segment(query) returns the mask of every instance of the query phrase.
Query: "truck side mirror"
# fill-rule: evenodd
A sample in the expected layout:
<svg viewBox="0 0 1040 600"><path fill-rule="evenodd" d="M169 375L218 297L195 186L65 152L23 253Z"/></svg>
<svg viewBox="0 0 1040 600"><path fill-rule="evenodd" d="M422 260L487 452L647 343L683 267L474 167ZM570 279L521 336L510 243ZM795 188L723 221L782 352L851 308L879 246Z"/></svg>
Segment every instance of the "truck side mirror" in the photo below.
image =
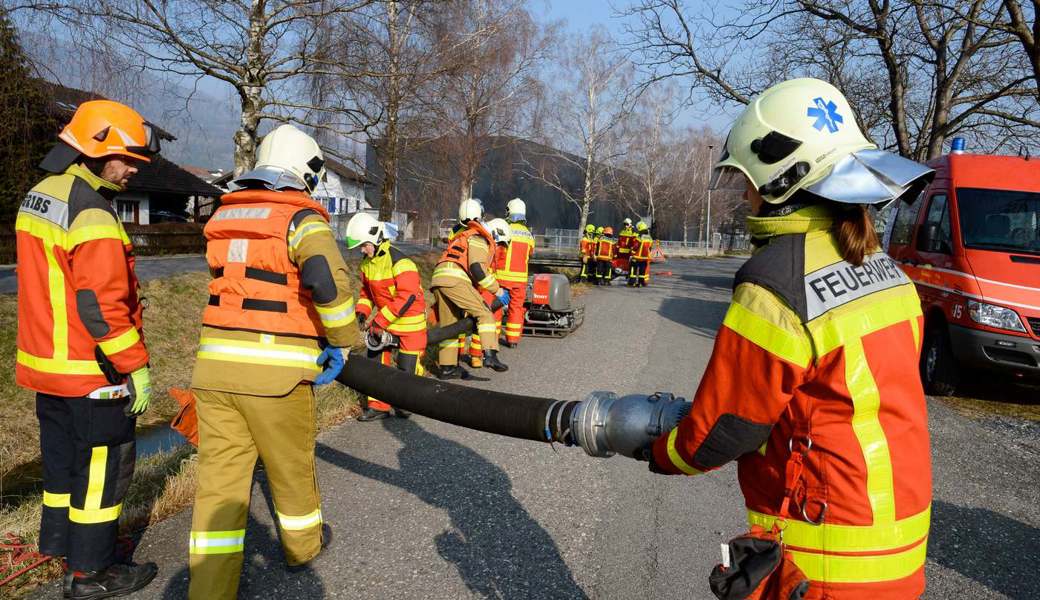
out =
<svg viewBox="0 0 1040 600"><path fill-rule="evenodd" d="M933 253L944 252L944 244L941 238L939 223L923 223L919 228L917 238L917 250L923 252L929 252Z"/></svg>

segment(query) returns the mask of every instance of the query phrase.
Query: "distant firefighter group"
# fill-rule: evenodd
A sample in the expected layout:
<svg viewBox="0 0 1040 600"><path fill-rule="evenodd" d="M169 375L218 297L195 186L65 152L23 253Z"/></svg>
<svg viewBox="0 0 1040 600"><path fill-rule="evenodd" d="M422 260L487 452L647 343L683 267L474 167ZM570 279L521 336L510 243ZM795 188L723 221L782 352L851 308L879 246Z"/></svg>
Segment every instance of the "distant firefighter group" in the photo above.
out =
<svg viewBox="0 0 1040 600"><path fill-rule="evenodd" d="M598 285L609 285L616 275L627 273L627 286L632 287L645 287L649 284L651 255L654 240L651 236L647 224L640 221L633 227L631 219L626 218L616 238L613 227L588 224L579 245L579 251L582 264L580 280Z"/></svg>

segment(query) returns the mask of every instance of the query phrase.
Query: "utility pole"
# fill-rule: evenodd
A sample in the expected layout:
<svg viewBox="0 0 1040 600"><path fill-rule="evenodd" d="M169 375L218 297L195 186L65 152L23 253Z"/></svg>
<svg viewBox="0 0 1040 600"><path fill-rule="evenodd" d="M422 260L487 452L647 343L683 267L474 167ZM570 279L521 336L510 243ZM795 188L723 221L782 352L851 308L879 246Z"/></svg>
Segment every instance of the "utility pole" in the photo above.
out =
<svg viewBox="0 0 1040 600"><path fill-rule="evenodd" d="M706 180L707 194L707 214L705 231L706 235L705 256L709 256L709 250L712 243L712 238L710 226L711 206L711 178L713 163L712 164L713 148L713 144L708 144L707 176Z"/></svg>

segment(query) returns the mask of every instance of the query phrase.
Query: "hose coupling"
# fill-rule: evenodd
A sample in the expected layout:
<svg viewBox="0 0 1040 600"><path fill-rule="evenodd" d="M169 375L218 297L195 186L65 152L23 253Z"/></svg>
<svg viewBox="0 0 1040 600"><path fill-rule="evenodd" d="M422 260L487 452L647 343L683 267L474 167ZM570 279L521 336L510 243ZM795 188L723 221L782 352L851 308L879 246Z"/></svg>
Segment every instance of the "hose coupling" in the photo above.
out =
<svg viewBox="0 0 1040 600"><path fill-rule="evenodd" d="M592 393L576 407L571 416L571 430L576 443L582 447L588 455L596 457L611 457L614 453L633 458L637 452L649 446L655 439L672 430L689 411L691 406L689 402L670 393L659 392L651 395L627 395L619 398L615 393L602 391Z"/></svg>

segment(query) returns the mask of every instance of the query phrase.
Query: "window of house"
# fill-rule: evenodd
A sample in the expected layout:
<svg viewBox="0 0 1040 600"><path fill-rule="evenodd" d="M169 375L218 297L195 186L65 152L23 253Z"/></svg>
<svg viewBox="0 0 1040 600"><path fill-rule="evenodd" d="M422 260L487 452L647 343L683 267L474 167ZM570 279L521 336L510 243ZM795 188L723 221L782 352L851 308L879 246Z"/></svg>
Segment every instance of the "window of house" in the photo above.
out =
<svg viewBox="0 0 1040 600"><path fill-rule="evenodd" d="M116 210L119 217L122 222L135 224L139 222L139 204L137 201L116 199Z"/></svg>

